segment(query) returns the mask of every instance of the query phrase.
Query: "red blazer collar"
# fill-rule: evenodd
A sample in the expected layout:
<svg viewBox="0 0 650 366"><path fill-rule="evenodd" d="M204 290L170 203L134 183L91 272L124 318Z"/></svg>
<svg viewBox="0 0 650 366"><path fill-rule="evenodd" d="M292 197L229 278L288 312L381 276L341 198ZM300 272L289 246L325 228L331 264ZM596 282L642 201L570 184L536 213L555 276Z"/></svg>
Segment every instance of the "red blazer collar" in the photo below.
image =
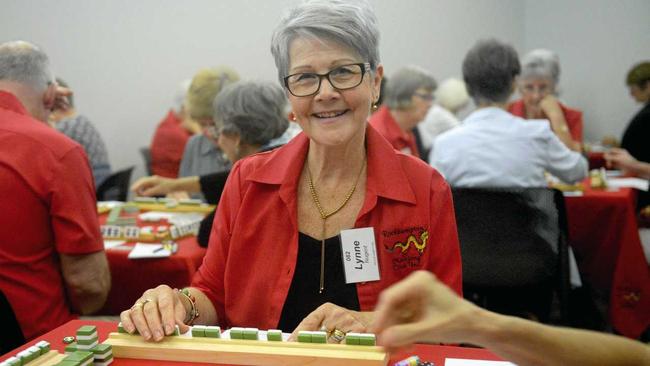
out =
<svg viewBox="0 0 650 366"><path fill-rule="evenodd" d="M416 200L414 192L400 161L402 153L397 152L372 126L368 124L366 130L367 158L367 192L390 199L402 201L415 204ZM301 133L280 149L275 150L267 160L249 176L247 180L263 183L280 185L295 188L308 151L309 139L305 134Z"/></svg>

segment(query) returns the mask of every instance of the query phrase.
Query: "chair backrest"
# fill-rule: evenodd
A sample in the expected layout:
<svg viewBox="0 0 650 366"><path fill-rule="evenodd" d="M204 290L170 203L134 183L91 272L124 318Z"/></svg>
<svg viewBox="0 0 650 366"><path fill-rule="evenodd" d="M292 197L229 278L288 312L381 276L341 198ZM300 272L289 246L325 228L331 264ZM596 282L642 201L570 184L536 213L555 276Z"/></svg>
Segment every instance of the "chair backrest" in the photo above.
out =
<svg viewBox="0 0 650 366"><path fill-rule="evenodd" d="M547 282L558 274L558 257L560 230L558 211L555 202L555 191L545 188L516 188L512 189L492 188L456 188L452 189L463 265L463 282L469 286L490 287L513 287Z"/></svg>
<svg viewBox="0 0 650 366"><path fill-rule="evenodd" d="M2 330L0 333L0 355L6 354L25 343L25 340L20 326L15 316L13 309L2 291L0 289L0 324L2 324Z"/></svg>
<svg viewBox="0 0 650 366"><path fill-rule="evenodd" d="M153 175L152 166L151 149L148 147L141 147L139 150L143 158L145 165L145 169L147 173L148 177L149 176Z"/></svg>
<svg viewBox="0 0 650 366"><path fill-rule="evenodd" d="M133 166L117 172L116 172L111 175L97 188L96 195L98 201L105 201L109 200L126 201L128 194L131 175L134 168Z"/></svg>

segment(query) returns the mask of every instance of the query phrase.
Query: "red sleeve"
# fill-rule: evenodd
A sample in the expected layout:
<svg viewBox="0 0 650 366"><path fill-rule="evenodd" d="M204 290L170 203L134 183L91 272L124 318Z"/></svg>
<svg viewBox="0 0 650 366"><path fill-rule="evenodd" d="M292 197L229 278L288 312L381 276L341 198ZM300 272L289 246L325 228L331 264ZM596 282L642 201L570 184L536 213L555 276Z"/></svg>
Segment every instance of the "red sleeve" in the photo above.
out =
<svg viewBox="0 0 650 366"><path fill-rule="evenodd" d="M77 146L69 151L57 163L50 186L50 212L57 251L64 254L85 254L103 250L103 241L100 234L97 216L95 189L90 167L86 156L81 147Z"/></svg>
<svg viewBox="0 0 650 366"><path fill-rule="evenodd" d="M583 140L583 125L582 112L575 110L568 110L565 114L566 119L569 130L573 140L575 141L582 142Z"/></svg>
<svg viewBox="0 0 650 366"><path fill-rule="evenodd" d="M435 233L435 236L439 238L438 244L435 248L435 253L431 253L429 257L430 262L428 267L436 276L441 281L462 296L462 267L455 215L450 187L438 173L434 172L435 177L432 179L430 200L431 214L430 218L431 222L431 233Z"/></svg>
<svg viewBox="0 0 650 366"><path fill-rule="evenodd" d="M236 162L229 176L219 203L213 223L206 255L202 264L194 276L192 286L202 291L211 301L217 313L219 323L224 326L225 312L225 293L226 289L225 276L225 270L227 263L229 247L233 224L241 204L241 173L240 164Z"/></svg>

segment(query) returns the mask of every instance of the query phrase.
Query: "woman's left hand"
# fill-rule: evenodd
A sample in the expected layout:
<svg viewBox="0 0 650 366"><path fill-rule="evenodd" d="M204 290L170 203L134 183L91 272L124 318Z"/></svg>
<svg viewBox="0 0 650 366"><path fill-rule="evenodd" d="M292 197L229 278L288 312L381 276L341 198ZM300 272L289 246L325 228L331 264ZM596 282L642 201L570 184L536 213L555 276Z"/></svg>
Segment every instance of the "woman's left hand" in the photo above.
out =
<svg viewBox="0 0 650 366"><path fill-rule="evenodd" d="M296 328L291 335L289 341L296 341L300 331L316 331L323 330L328 332L328 343L341 343L342 339L336 339L341 336L342 331L345 335L349 332L358 332L363 333L367 332L367 326L371 323L373 312L359 312L350 310L331 303L325 303L308 315ZM340 331L335 333L336 330Z"/></svg>

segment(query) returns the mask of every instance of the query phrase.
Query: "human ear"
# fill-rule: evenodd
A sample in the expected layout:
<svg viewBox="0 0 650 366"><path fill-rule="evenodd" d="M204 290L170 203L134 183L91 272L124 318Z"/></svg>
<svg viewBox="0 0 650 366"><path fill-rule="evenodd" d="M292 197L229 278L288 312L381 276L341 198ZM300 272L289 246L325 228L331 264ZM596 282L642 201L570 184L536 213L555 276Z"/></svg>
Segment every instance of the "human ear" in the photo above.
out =
<svg viewBox="0 0 650 366"><path fill-rule="evenodd" d="M382 64L379 64L376 69L374 74L373 81L373 104L377 102L379 99L381 91L381 83L383 76L384 71L383 66Z"/></svg>

